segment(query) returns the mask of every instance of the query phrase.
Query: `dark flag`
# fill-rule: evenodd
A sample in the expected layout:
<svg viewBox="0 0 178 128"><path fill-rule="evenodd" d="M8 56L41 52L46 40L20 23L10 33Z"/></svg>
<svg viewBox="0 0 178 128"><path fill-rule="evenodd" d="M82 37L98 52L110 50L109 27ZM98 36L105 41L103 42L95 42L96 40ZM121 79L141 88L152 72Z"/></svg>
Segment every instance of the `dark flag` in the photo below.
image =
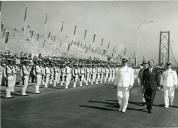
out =
<svg viewBox="0 0 178 128"><path fill-rule="evenodd" d="M62 32L63 31L64 23L65 22L62 22L61 31Z"/></svg>
<svg viewBox="0 0 178 128"><path fill-rule="evenodd" d="M87 30L85 30L84 33L84 40L85 40L87 32Z"/></svg>
<svg viewBox="0 0 178 128"><path fill-rule="evenodd" d="M74 36L76 34L76 30L77 26L76 24L74 27Z"/></svg>
<svg viewBox="0 0 178 128"><path fill-rule="evenodd" d="M24 22L26 22L27 16L27 6L25 9Z"/></svg>
<svg viewBox="0 0 178 128"><path fill-rule="evenodd" d="M45 25L46 25L48 20L48 16L46 12L45 17Z"/></svg>
<svg viewBox="0 0 178 128"><path fill-rule="evenodd" d="M39 32L37 35L37 41L39 41Z"/></svg>
<svg viewBox="0 0 178 128"><path fill-rule="evenodd" d="M110 46L110 40L108 44L108 50Z"/></svg>
<svg viewBox="0 0 178 128"><path fill-rule="evenodd" d="M62 41L61 39L60 48L62 45Z"/></svg>
<svg viewBox="0 0 178 128"><path fill-rule="evenodd" d="M94 34L93 37L93 44L95 42L96 34Z"/></svg>
<svg viewBox="0 0 178 128"><path fill-rule="evenodd" d="M48 37L48 41L49 40L51 36L51 32L49 32L48 35L47 39Z"/></svg>
<svg viewBox="0 0 178 128"><path fill-rule="evenodd" d="M85 53L87 53L88 49L86 49Z"/></svg>
<svg viewBox="0 0 178 128"><path fill-rule="evenodd" d="M55 35L53 40L55 43L56 37Z"/></svg>
<svg viewBox="0 0 178 128"><path fill-rule="evenodd" d="M34 31L30 31L31 37L32 39L33 37Z"/></svg>
<svg viewBox="0 0 178 128"><path fill-rule="evenodd" d="M6 33L6 29L4 28L2 31L2 38L4 38Z"/></svg>
<svg viewBox="0 0 178 128"><path fill-rule="evenodd" d="M69 42L68 46L68 49L67 49L69 52L71 44Z"/></svg>
<svg viewBox="0 0 178 128"><path fill-rule="evenodd" d="M5 37L5 43L6 45L9 39L9 32L6 32Z"/></svg>
<svg viewBox="0 0 178 128"><path fill-rule="evenodd" d="M43 50L45 46L45 41L44 39L43 46Z"/></svg>
<svg viewBox="0 0 178 128"><path fill-rule="evenodd" d="M102 37L101 42L101 47L103 45L103 41L104 39Z"/></svg>
<svg viewBox="0 0 178 128"><path fill-rule="evenodd" d="M4 28L4 24L1 24L1 33L3 33Z"/></svg>

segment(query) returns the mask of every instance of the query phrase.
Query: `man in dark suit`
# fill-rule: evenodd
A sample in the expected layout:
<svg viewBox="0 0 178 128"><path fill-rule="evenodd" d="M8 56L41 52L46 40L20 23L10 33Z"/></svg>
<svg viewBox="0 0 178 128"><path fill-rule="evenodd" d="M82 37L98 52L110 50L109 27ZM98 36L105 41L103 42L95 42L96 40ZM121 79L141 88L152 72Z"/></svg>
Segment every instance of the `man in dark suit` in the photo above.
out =
<svg viewBox="0 0 178 128"><path fill-rule="evenodd" d="M158 69L156 69L153 67L154 65L153 61L149 61L149 63L148 61L149 67L143 71L142 83L145 89L144 96L146 101L148 112L148 113L152 113L152 107L154 100L157 88L158 89L160 89L159 78L159 74L157 70Z"/></svg>

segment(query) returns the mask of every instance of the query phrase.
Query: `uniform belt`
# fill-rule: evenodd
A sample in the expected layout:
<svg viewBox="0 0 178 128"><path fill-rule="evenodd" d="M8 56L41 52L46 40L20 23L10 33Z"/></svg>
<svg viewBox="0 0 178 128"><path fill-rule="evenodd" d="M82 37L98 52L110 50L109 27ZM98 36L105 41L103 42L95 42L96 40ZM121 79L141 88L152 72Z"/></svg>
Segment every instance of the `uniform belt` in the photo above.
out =
<svg viewBox="0 0 178 128"><path fill-rule="evenodd" d="M12 76L14 74L7 74L7 76Z"/></svg>
<svg viewBox="0 0 178 128"><path fill-rule="evenodd" d="M27 75L22 75L25 76L29 76L29 74L25 74Z"/></svg>

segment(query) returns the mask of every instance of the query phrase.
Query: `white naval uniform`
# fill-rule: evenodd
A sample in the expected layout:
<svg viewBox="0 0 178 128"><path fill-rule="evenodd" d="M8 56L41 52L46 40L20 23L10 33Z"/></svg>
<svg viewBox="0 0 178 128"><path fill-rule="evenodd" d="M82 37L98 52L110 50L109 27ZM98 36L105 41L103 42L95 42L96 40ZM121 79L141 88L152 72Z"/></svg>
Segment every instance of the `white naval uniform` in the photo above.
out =
<svg viewBox="0 0 178 128"><path fill-rule="evenodd" d="M90 68L86 67L88 68L85 68L86 78L85 82L87 86L88 84L88 83L90 80L89 81L90 77Z"/></svg>
<svg viewBox="0 0 178 128"><path fill-rule="evenodd" d="M165 71L164 71L161 77L160 85L163 85L164 93L164 100L166 109L168 106L169 108L169 103L170 101L172 106L173 105L174 95L175 90L175 86L177 86L178 84L177 75L176 71L172 70L173 69L169 69Z"/></svg>
<svg viewBox="0 0 178 128"><path fill-rule="evenodd" d="M96 72L97 74L96 68L92 68L92 77L91 84L93 84L96 80Z"/></svg>
<svg viewBox="0 0 178 128"><path fill-rule="evenodd" d="M22 66L21 70L21 74L23 82L22 87L22 93L23 97L25 95L27 95L26 92L28 85L29 78L31 67L29 66Z"/></svg>
<svg viewBox="0 0 178 128"><path fill-rule="evenodd" d="M62 87L65 82L65 77L66 75L65 68L61 68L61 85Z"/></svg>
<svg viewBox="0 0 178 128"><path fill-rule="evenodd" d="M103 67L100 67L100 83L103 83L103 79L104 71Z"/></svg>
<svg viewBox="0 0 178 128"><path fill-rule="evenodd" d="M71 77L71 68L67 66L65 67L66 79L65 87L67 90L70 83Z"/></svg>
<svg viewBox="0 0 178 128"><path fill-rule="evenodd" d="M12 66L12 71L13 69L12 73L13 71L12 77L13 75L12 85L11 92L15 92L15 88L14 90L16 82L16 66Z"/></svg>
<svg viewBox="0 0 178 128"><path fill-rule="evenodd" d="M48 83L53 84L54 74L54 68L52 67L50 67L50 82Z"/></svg>
<svg viewBox="0 0 178 128"><path fill-rule="evenodd" d="M111 82L112 78L112 70L110 66L108 69L109 70L108 81L109 82Z"/></svg>
<svg viewBox="0 0 178 128"><path fill-rule="evenodd" d="M79 71L80 69L79 73L80 77L80 82L79 86L83 86L83 82L85 81L84 74L85 76L85 68L80 68Z"/></svg>
<svg viewBox="0 0 178 128"><path fill-rule="evenodd" d="M53 81L53 86L56 87L57 79L58 79L58 75L59 75L57 67L55 67L57 66L53 67L54 74Z"/></svg>
<svg viewBox="0 0 178 128"><path fill-rule="evenodd" d="M13 85L13 81L14 77L13 76L13 72L12 68L14 67L10 66L7 65L5 68L4 72L4 76L7 80L7 81L6 85L7 83L6 88L6 98L11 98L12 96L11 97L11 92Z"/></svg>
<svg viewBox="0 0 178 128"><path fill-rule="evenodd" d="M96 84L98 84L100 77L100 73L101 71L99 67L97 67L96 70L96 77L97 75L96 80Z"/></svg>
<svg viewBox="0 0 178 128"><path fill-rule="evenodd" d="M50 77L50 68L49 67L45 67L45 86L43 87L47 88L49 83Z"/></svg>
<svg viewBox="0 0 178 128"><path fill-rule="evenodd" d="M35 74L37 79L36 82L37 82L35 86L35 93L38 93L36 94L40 93L39 88L41 84L42 78L42 70L41 66L36 65L35 68L34 72L35 71L34 75Z"/></svg>
<svg viewBox="0 0 178 128"><path fill-rule="evenodd" d="M57 67L57 83L60 83L60 76L61 74L60 69L61 68Z"/></svg>
<svg viewBox="0 0 178 128"><path fill-rule="evenodd" d="M73 71L74 80L73 84L73 88L75 88L78 80L78 76L79 70L78 68L74 68Z"/></svg>
<svg viewBox="0 0 178 128"><path fill-rule="evenodd" d="M129 91L130 87L132 87L134 83L134 78L133 69L126 66L122 66L124 67L119 68L116 74L116 76L114 80L114 85L118 86L117 87L117 94L118 102L120 106L119 112L120 111L125 112L127 108L129 97Z"/></svg>
<svg viewBox="0 0 178 128"><path fill-rule="evenodd" d="M109 75L109 68L107 66L105 69L105 75L104 82L106 83L108 79Z"/></svg>

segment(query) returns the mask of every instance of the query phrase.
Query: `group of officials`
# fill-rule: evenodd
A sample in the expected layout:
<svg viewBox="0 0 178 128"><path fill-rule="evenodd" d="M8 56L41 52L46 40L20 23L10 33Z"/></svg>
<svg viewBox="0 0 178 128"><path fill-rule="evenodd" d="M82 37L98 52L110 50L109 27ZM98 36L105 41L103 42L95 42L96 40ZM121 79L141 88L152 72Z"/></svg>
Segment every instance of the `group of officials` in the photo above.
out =
<svg viewBox="0 0 178 128"><path fill-rule="evenodd" d="M139 71L138 78L138 84L141 85L142 90L143 94L143 105L147 105L146 106L148 113L152 113L152 108L156 93L157 90L159 90L163 89L164 93L164 98L165 108L168 108L169 106L173 106L174 96L175 90L178 86L177 73L172 68L172 64L169 62L167 62L165 68L162 70L156 68L153 61L152 61L145 62L147 61L143 62L142 67ZM117 87L117 96L119 107L119 111L123 112L127 112L126 111L128 105L130 88L131 89L133 87L134 81L134 70L130 67L128 67L128 60L126 59L122 59L122 66L117 69L115 80L114 78L114 83Z"/></svg>
<svg viewBox="0 0 178 128"><path fill-rule="evenodd" d="M9 55L4 55L6 56L1 57L0 72L0 80L1 84L6 86L6 98L13 98L12 94L15 92L15 88L17 77L17 71L20 71L22 87L21 94L23 96L28 96L27 91L29 84L34 83L34 93L39 95L40 91L40 86L44 86L46 89L50 84L54 87L59 86L63 86L67 89L71 86L74 88L78 86L88 85L92 85L94 84L96 85L100 83L113 82L117 70L116 66L117 67L115 63L108 62L97 60L89 60L81 59L83 60L76 59L72 59L53 57L42 57L40 56L35 59L33 59L27 56L22 56L20 59L20 64L17 64L17 58L13 56Z"/></svg>

